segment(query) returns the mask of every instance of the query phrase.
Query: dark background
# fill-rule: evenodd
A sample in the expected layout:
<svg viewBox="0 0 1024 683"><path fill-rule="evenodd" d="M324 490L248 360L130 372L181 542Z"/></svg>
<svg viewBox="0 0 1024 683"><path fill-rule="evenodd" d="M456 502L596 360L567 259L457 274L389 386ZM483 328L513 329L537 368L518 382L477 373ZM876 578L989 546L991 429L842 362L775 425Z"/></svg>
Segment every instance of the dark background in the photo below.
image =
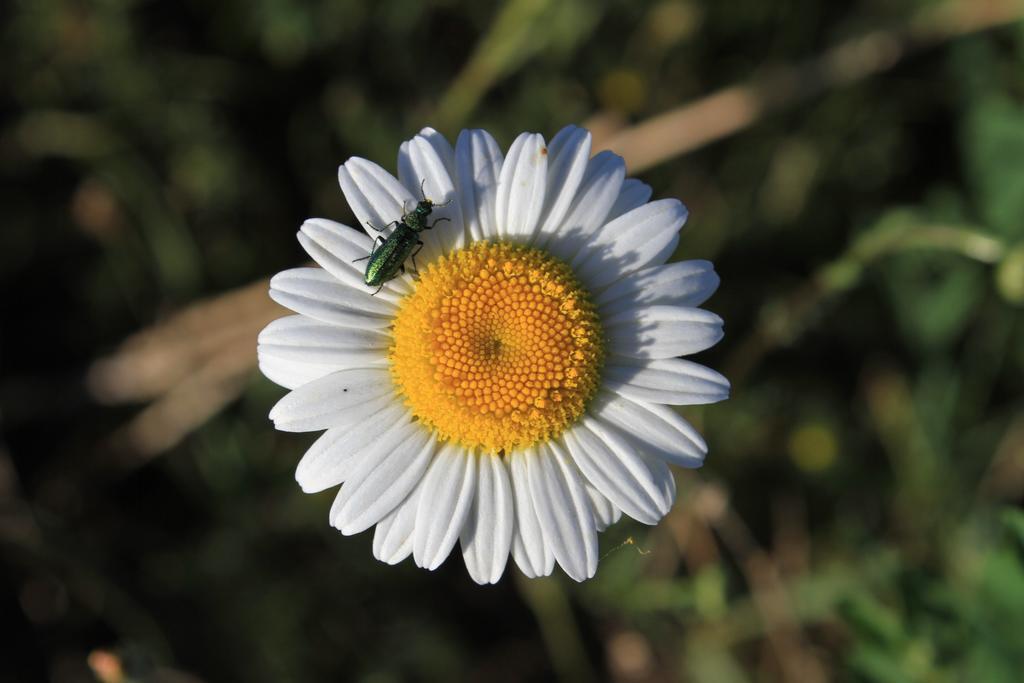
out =
<svg viewBox="0 0 1024 683"><path fill-rule="evenodd" d="M605 1L514 0L500 7L461 0L179 2L37 0L0 8L0 207L0 532L2 681L675 681L1016 681L1024 667L1024 323L1024 7L1015 2ZM266 411L283 392L253 370L255 332L274 315L260 279L304 260L293 232L310 215L352 222L336 182L336 165L355 154L393 168L398 143L430 124L453 139L462 126L487 127L504 147L523 129L551 134L571 122L587 124L660 196L682 197L692 215L676 257L714 259L723 286L707 305L726 319L726 339L699 359L723 371L735 384L732 400L686 413L706 435L711 453L703 470L677 473L680 494L673 512L655 529L624 520L601 536L603 559L595 579L578 586L562 576L527 582L511 565L498 587L476 587L456 554L435 573L373 561L370 533L344 539L326 524L332 494L303 495L292 470L313 436L274 433ZM650 117L694 101L711 108L654 143L690 136L689 152L643 162L616 133L626 128L644 137ZM713 127L736 112L730 101L700 99L737 83L764 105L741 130L714 141Z"/></svg>

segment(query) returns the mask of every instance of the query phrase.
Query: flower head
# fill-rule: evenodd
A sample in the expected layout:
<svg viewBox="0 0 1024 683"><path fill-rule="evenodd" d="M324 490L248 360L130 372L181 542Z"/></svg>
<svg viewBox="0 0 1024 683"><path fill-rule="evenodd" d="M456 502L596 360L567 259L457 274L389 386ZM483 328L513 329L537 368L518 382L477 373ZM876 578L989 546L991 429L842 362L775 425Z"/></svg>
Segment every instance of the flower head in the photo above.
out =
<svg viewBox="0 0 1024 683"><path fill-rule="evenodd" d="M541 135L522 133L504 156L492 136L481 130L462 131L454 148L430 128L400 146L397 179L375 163L353 157L339 169L339 181L361 229L319 219L306 221L297 238L319 267L282 271L271 282L271 297L298 314L270 323L259 338L260 368L267 377L291 390L270 412L278 430L325 431L301 460L295 477L307 493L342 485L330 513L331 524L350 535L375 526L374 556L392 565L411 555L418 566L435 569L459 543L469 573L478 584L498 581L510 555L526 576L548 575L556 562L578 582L594 575L598 565L597 534L624 513L645 524L656 524L674 503L675 485L668 463L695 468L703 462L707 446L692 426L668 406L716 402L728 396L729 384L719 373L680 357L712 347L722 336L722 319L698 307L716 290L719 280L708 261L668 263L688 212L677 199L650 200L651 188L626 176L623 159L607 151L591 157L591 134L570 125L546 144Z"/></svg>

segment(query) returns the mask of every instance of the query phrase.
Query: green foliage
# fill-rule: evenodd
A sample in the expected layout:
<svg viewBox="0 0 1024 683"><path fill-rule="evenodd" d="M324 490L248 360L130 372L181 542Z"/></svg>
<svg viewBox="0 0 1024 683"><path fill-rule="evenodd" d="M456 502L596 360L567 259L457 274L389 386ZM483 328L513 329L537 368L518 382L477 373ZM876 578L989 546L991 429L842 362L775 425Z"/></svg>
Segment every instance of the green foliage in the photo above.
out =
<svg viewBox="0 0 1024 683"><path fill-rule="evenodd" d="M1024 155L1024 106L998 94L988 94L972 104L965 122L964 149L970 178L976 194L982 221L988 226L1012 242L1024 239L1024 168L1020 162Z"/></svg>
<svg viewBox="0 0 1024 683"><path fill-rule="evenodd" d="M926 253L898 254L886 260L880 267L881 277L898 327L909 343L923 351L941 350L961 338L985 293L989 269L958 254ZM935 219L915 212L897 211L883 217L872 230L884 231L896 226L934 224Z"/></svg>

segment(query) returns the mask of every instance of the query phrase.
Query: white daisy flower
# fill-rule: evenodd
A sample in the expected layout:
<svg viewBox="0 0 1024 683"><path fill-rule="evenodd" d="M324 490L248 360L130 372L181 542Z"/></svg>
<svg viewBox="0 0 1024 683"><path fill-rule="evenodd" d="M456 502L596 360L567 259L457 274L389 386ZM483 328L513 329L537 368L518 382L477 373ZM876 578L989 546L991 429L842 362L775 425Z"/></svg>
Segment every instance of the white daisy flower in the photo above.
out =
<svg viewBox="0 0 1024 683"><path fill-rule="evenodd" d="M293 268L272 278L270 297L298 314L268 324L259 337L259 365L266 377L291 390L269 413L277 429L296 432L326 430L301 459L295 478L310 493L342 485L330 513L330 523L347 536L375 527L374 557L391 565L411 556L418 566L435 570L458 543L471 578L481 584L498 582L510 556L529 578L550 574L556 561L577 582L594 576L598 562L598 533L625 514L642 523L655 525L672 507L676 488L668 465L699 467L707 445L691 425L668 406L711 403L728 398L729 381L713 370L679 357L708 349L723 337L721 318L699 307L715 290L720 280L707 260L669 263L688 212L676 198L650 201L651 187L625 176L624 160L606 150L592 157L590 132L570 125L547 143L540 134L520 134L504 156L495 140L483 130L463 130L454 146L429 127L399 147L398 180L374 162L354 157L339 168L340 185L359 223L358 230L321 218L304 223L297 239L321 268ZM431 211L415 266L376 288L365 284L366 259L375 243L427 197Z"/></svg>

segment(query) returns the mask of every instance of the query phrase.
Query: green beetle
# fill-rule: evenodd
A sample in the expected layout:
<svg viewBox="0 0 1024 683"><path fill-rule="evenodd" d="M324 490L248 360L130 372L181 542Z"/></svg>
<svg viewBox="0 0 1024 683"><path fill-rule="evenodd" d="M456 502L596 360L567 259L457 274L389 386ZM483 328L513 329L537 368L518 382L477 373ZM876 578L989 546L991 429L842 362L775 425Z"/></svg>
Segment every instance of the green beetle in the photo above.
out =
<svg viewBox="0 0 1024 683"><path fill-rule="evenodd" d="M444 206L451 201L440 204L436 204L423 195L423 186L421 182L421 194L423 198L412 211L406 213L399 219L381 228L368 224L373 229L380 232L393 225L396 227L388 237L378 236L373 249L369 255L358 260L368 259L364 279L365 285L378 287L374 294L378 293L385 283L393 278L400 272L405 273L404 261L411 258L415 270L415 257L424 244L419 238L419 233L425 230L432 229L438 222L451 220L443 216L427 226L427 220L435 207Z"/></svg>

